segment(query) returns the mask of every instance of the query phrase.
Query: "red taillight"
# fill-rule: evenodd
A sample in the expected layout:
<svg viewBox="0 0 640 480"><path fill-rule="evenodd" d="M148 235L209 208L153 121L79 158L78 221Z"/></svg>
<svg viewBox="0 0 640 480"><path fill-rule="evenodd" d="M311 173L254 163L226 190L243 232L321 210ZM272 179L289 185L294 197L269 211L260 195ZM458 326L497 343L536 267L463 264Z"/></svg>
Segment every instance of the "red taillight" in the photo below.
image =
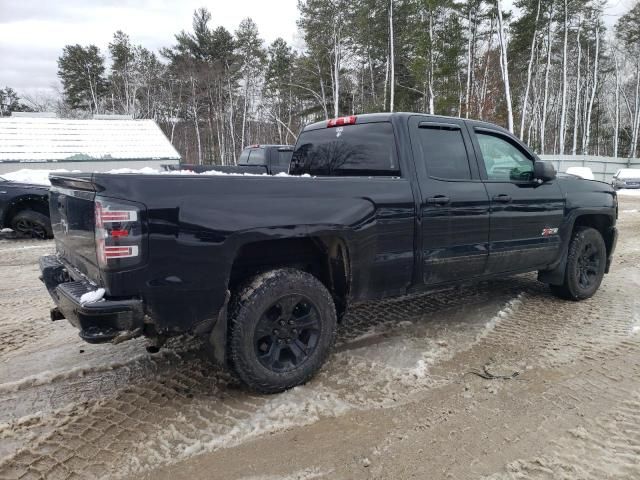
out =
<svg viewBox="0 0 640 480"><path fill-rule="evenodd" d="M137 257L139 254L139 250L137 246L104 246L104 255L106 259L117 258L126 258Z"/></svg>
<svg viewBox="0 0 640 480"><path fill-rule="evenodd" d="M332 119L331 119L327 121L327 128L346 125L352 125L356 123L356 121L357 117L353 115L351 116L340 117Z"/></svg>
<svg viewBox="0 0 640 480"><path fill-rule="evenodd" d="M95 231L97 259L101 268L112 268L127 267L139 262L139 258L141 254L142 236L141 225L139 221L139 210L126 202L102 198L95 198Z"/></svg>

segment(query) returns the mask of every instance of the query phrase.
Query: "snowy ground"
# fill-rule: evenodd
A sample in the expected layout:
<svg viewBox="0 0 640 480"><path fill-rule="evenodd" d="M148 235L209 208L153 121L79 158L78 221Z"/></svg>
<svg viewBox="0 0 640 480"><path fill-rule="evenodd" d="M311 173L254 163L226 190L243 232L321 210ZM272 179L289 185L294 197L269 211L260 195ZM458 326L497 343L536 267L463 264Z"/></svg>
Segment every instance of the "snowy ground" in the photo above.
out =
<svg viewBox="0 0 640 480"><path fill-rule="evenodd" d="M188 170L184 170L166 171L149 167L146 167L138 169L124 168L110 170L103 173L114 174L132 174L155 175L177 175L181 176L188 175L221 176L242 176L259 177L268 176L267 173L256 174L248 173L231 173L212 170L198 173ZM16 171L3 174L2 178L12 181L40 185L50 185L49 174L81 173L80 169L71 171L63 169L54 169L50 170L44 169L22 169ZM268 177L282 177L307 178L311 176L307 174L293 176L283 172Z"/></svg>
<svg viewBox="0 0 640 480"><path fill-rule="evenodd" d="M417 297L366 304L353 309L340 329L337 350L321 373L307 385L276 396L259 396L247 392L210 362L208 351L197 338L176 338L157 354L147 355L142 338L114 346L84 344L70 324L48 320L51 302L38 279L37 258L53 249L52 242L0 240L0 357L0 478L98 478L102 477L266 479L355 478L416 478L567 479L640 478L640 300L636 300L640 281L640 249L635 238L640 232L640 199L621 197L619 250L612 270L596 298L577 304L551 298L546 288L529 275ZM487 379L486 371L494 375L514 378Z"/></svg>

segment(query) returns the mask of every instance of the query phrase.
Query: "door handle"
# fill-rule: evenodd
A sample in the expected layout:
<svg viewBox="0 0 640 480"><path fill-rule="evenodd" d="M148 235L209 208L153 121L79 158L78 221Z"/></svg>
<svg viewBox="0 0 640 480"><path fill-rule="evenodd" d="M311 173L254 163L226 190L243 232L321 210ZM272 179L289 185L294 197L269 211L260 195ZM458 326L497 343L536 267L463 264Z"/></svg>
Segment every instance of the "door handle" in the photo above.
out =
<svg viewBox="0 0 640 480"><path fill-rule="evenodd" d="M427 199L427 204L445 205L449 203L450 202L450 198L446 196L442 195L437 195Z"/></svg>
<svg viewBox="0 0 640 480"><path fill-rule="evenodd" d="M500 194L493 197L493 201L505 203L511 202L512 201L512 197L509 195L504 194Z"/></svg>

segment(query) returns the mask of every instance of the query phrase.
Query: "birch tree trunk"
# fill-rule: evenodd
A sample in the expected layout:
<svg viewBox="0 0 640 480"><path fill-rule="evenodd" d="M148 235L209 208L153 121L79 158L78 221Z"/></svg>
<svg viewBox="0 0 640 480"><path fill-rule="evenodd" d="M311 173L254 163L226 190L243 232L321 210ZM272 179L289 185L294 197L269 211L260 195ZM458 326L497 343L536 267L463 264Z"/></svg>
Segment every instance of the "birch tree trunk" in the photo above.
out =
<svg viewBox="0 0 640 480"><path fill-rule="evenodd" d="M195 79L191 75L192 97L192 113L194 117L194 126L196 135L198 154L198 164L201 165L202 163L202 152L200 131L199 124L199 120L197 104L196 92L195 87Z"/></svg>
<svg viewBox="0 0 640 480"><path fill-rule="evenodd" d="M334 117L339 117L340 84L340 76L339 78L341 61L341 30L339 26L334 26L333 38L334 44L333 80L333 88L334 110Z"/></svg>
<svg viewBox="0 0 640 480"><path fill-rule="evenodd" d="M561 109L560 113L559 136L559 153L563 155L565 146L565 134L566 112L567 90L567 84L568 54L567 52L568 48L568 32L569 28L568 9L568 0L564 0L564 30L563 53L562 90Z"/></svg>
<svg viewBox="0 0 640 480"><path fill-rule="evenodd" d="M535 54L536 41L538 33L538 24L541 6L541 0L538 0L535 22L530 51L530 56L527 71L527 79L524 97L522 107L520 130L520 139L523 140L527 111L533 65Z"/></svg>
<svg viewBox="0 0 640 480"><path fill-rule="evenodd" d="M505 98L507 109L507 117L508 129L512 134L514 129L513 120L513 115L509 77L507 51L507 46L501 9L501 0L496 0L498 21L498 33L500 46L501 60L501 65L505 94Z"/></svg>
<svg viewBox="0 0 640 480"><path fill-rule="evenodd" d="M393 18L393 0L390 0L389 15L389 32L390 54L390 67L391 71L390 86L390 111L393 112L394 110L395 86L395 72L394 49L394 41Z"/></svg>
<svg viewBox="0 0 640 480"><path fill-rule="evenodd" d="M614 59L615 73L615 94L614 92L615 102L614 125L613 154L614 158L618 158L619 134L620 112L619 100L620 94L620 74L618 60L615 50L613 54Z"/></svg>
<svg viewBox="0 0 640 480"><path fill-rule="evenodd" d="M433 35L433 12L430 7L429 14L429 70L428 81L429 103L429 113L433 115L435 111L434 102L435 104L434 92L433 88L434 66L434 56L433 52L434 48Z"/></svg>
<svg viewBox="0 0 640 480"><path fill-rule="evenodd" d="M592 89L588 109L586 125L585 143L583 149L583 154L588 154L590 140L591 126L591 119L594 102L597 90L598 82L599 51L600 35L600 27L597 23L595 33L595 54L593 72L593 78ZM599 18L595 21L599 22Z"/></svg>
<svg viewBox="0 0 640 480"><path fill-rule="evenodd" d="M233 97L231 83L230 72L227 64L227 73L226 71L227 80L229 108L229 124L231 143L232 149L232 153L233 165L237 164L236 155L235 129L234 126L234 118Z"/></svg>
<svg viewBox="0 0 640 480"><path fill-rule="evenodd" d="M245 146L245 138L246 120L248 104L249 79L246 75L245 80L244 98L243 111L242 121L241 134L241 143L240 147L242 150Z"/></svg>
<svg viewBox="0 0 640 480"><path fill-rule="evenodd" d="M540 133L540 138L541 144L540 149L540 153L544 155L546 146L545 143L548 107L549 85L549 76L551 64L552 36L552 24L551 20L553 11L552 3L549 7L549 11L547 33L547 58L545 70L545 76L543 92L543 99L541 120Z"/></svg>
<svg viewBox="0 0 640 480"><path fill-rule="evenodd" d="M636 155L638 138L638 131L640 124L640 63L636 63L636 77L635 100L635 107L633 119L632 134L632 141L631 141L629 157L633 159Z"/></svg>
<svg viewBox="0 0 640 480"><path fill-rule="evenodd" d="M473 29L472 24L472 8L470 8L468 18L469 30L470 32L468 40L467 51L467 79L466 88L465 103L466 101L465 110L466 108L465 117L469 119L470 105L471 90L472 72L472 67L473 63L472 58L472 39L473 35L472 33Z"/></svg>
<svg viewBox="0 0 640 480"><path fill-rule="evenodd" d="M574 121L572 151L572 155L577 155L578 122L579 117L580 91L581 63L581 56L582 52L581 43L581 33L582 21L580 16L578 21L577 40L577 45L578 53L577 60L575 96Z"/></svg>
<svg viewBox="0 0 640 480"><path fill-rule="evenodd" d="M387 95L389 76L389 55L387 55L386 62L385 73L385 77L383 95L383 111L386 111L387 105Z"/></svg>

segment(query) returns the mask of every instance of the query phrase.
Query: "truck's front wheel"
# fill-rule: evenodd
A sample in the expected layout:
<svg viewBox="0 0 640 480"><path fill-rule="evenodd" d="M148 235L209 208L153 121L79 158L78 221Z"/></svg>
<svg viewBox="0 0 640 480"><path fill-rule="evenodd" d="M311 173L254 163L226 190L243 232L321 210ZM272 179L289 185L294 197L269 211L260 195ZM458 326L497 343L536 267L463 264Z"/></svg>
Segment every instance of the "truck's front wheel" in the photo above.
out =
<svg viewBox="0 0 640 480"><path fill-rule="evenodd" d="M322 283L312 275L295 269L277 269L256 276L237 291L233 298L230 313L229 351L232 368L240 379L251 388L262 393L277 393L304 383L312 377L325 361L334 342L336 331L336 314L333 299Z"/></svg>
<svg viewBox="0 0 640 480"><path fill-rule="evenodd" d="M574 232L569 247L563 285L550 285L552 293L561 298L573 300L581 300L589 298L595 294L602 281L606 265L607 253L605 243L599 231L588 227L579 227Z"/></svg>

